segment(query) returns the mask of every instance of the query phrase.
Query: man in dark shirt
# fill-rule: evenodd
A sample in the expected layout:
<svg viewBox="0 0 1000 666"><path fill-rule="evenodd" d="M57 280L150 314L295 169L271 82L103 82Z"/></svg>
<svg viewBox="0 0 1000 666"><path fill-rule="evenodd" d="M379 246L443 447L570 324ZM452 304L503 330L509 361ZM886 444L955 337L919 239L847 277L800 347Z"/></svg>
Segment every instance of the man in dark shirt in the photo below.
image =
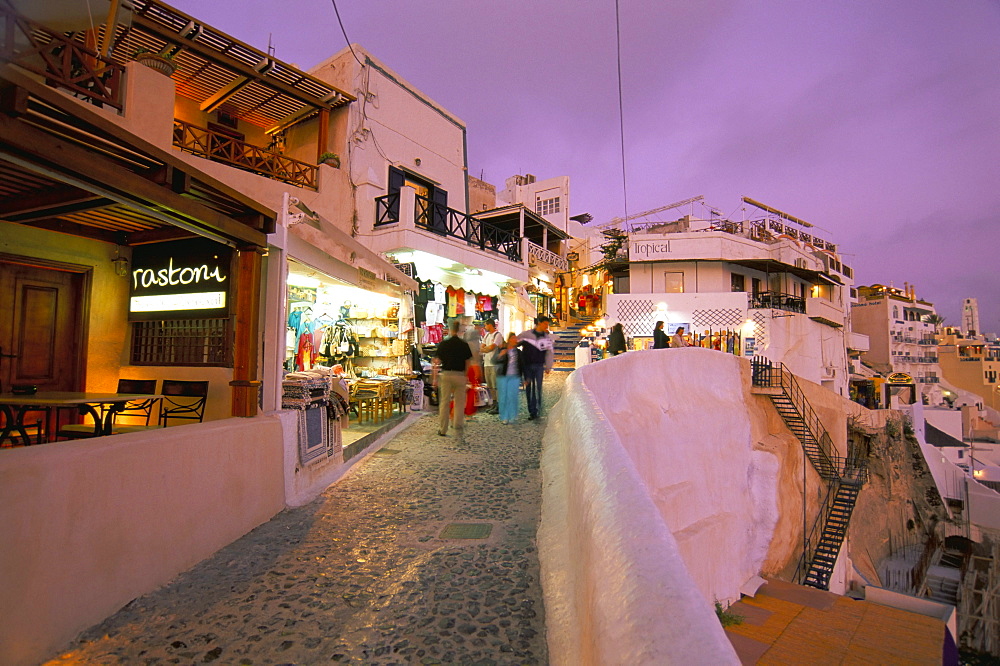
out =
<svg viewBox="0 0 1000 666"><path fill-rule="evenodd" d="M524 372L523 376L529 413L529 420L534 420L539 418L542 403L542 389L543 375L551 372L554 362L554 345L553 340L549 333L549 327L551 319L546 316L540 316L535 319L535 327L518 335L518 346L521 350L524 367Z"/></svg>
<svg viewBox="0 0 1000 666"><path fill-rule="evenodd" d="M467 373L470 361L473 355L469 344L459 335L460 321L456 319L450 322L450 336L439 344L434 362L439 367L438 384L440 392L439 409L439 435L446 436L448 429L450 404L454 396L454 426L458 442L464 442L464 423L465 417Z"/></svg>

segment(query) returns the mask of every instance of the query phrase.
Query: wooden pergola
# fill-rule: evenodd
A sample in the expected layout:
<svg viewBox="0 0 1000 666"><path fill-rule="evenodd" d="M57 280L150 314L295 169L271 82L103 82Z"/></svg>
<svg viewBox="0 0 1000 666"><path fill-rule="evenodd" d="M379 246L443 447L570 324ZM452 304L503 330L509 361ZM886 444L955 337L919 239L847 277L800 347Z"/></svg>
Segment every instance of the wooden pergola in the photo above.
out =
<svg viewBox="0 0 1000 666"><path fill-rule="evenodd" d="M267 246L267 235L275 230L276 213L167 152L135 136L99 112L43 84L13 65L0 65L0 220L125 246L201 236L236 247L232 405L233 416L253 416L257 411L260 371L258 367L261 261Z"/></svg>

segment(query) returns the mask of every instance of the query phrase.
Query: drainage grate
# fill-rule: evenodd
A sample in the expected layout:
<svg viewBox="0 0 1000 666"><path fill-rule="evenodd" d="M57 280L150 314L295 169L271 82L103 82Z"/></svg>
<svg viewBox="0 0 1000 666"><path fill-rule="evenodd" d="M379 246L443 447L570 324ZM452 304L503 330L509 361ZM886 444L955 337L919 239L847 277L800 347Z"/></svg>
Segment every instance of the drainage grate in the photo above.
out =
<svg viewBox="0 0 1000 666"><path fill-rule="evenodd" d="M374 453L373 455L393 455L401 453L401 450L396 449L382 448Z"/></svg>
<svg viewBox="0 0 1000 666"><path fill-rule="evenodd" d="M492 529L492 525L488 523L453 523L446 525L438 537L442 539L484 539L490 536Z"/></svg>

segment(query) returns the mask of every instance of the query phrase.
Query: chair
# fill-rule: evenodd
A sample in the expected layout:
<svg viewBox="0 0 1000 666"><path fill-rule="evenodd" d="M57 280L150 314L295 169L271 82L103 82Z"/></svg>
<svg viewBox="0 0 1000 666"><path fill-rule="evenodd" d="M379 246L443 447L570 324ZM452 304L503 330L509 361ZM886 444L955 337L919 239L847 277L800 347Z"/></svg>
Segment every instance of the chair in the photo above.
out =
<svg viewBox="0 0 1000 666"><path fill-rule="evenodd" d="M156 398L131 401L126 403L123 409L115 413L112 434L145 430L158 427L149 425L153 410L160 400ZM116 392L123 394L147 394L152 395L156 393L156 379L119 379ZM91 424L68 424L58 429L57 436L71 439L95 437L94 428ZM118 416L128 416L144 418L145 424L117 424ZM110 406L101 404L100 411L102 423Z"/></svg>
<svg viewBox="0 0 1000 666"><path fill-rule="evenodd" d="M161 393L164 397L159 420L163 427L169 426L168 421L173 419L197 422L202 423L207 400L209 381L202 381L163 380Z"/></svg>
<svg viewBox="0 0 1000 666"><path fill-rule="evenodd" d="M351 403L358 415L359 423L364 421L366 415L370 416L373 421L380 422L382 418L384 399L384 393L381 382L371 381L356 381L351 388Z"/></svg>

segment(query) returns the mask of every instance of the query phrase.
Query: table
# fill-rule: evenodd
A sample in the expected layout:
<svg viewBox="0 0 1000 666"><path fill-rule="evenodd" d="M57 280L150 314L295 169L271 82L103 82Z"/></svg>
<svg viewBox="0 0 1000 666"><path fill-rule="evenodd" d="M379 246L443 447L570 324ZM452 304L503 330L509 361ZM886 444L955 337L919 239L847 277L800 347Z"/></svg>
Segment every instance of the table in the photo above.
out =
<svg viewBox="0 0 1000 666"><path fill-rule="evenodd" d="M26 445L30 445L30 439L25 428L24 419L26 413L35 410L47 410L51 408L76 407L80 414L90 414L94 422L94 436L101 436L111 434L116 414L123 410L128 402L155 399L162 399L163 395L147 394L103 393L81 392L39 392L32 395L20 395L9 393L0 394L0 410L5 416L4 428L0 433L0 443L16 431ZM95 405L109 405L102 419Z"/></svg>

